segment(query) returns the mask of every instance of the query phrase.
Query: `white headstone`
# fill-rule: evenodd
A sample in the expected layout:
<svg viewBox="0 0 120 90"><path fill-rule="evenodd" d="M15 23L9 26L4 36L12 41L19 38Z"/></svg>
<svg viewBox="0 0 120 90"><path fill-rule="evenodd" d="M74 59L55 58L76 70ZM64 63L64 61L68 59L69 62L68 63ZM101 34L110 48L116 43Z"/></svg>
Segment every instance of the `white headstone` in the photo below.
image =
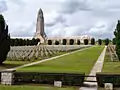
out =
<svg viewBox="0 0 120 90"><path fill-rule="evenodd" d="M60 81L54 81L54 86L57 87L62 87L62 82Z"/></svg>
<svg viewBox="0 0 120 90"><path fill-rule="evenodd" d="M111 83L106 83L104 84L105 90L113 90L113 84Z"/></svg>

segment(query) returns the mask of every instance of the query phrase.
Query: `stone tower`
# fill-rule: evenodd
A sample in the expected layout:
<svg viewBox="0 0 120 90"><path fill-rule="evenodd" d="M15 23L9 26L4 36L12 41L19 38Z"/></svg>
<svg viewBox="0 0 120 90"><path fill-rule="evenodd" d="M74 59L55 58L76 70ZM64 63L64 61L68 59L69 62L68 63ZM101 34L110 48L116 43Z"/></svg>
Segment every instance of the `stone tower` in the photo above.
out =
<svg viewBox="0 0 120 90"><path fill-rule="evenodd" d="M46 33L45 35L44 28L44 18L42 9L40 8L38 12L37 21L36 26L36 30L35 37L33 38L38 39L40 39L40 43L45 43Z"/></svg>

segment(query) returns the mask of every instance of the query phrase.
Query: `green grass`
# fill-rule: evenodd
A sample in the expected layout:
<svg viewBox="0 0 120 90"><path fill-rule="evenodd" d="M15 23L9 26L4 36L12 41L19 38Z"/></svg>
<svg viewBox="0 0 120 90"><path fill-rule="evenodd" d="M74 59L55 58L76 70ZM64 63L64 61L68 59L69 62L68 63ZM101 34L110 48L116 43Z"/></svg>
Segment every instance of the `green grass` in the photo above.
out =
<svg viewBox="0 0 120 90"><path fill-rule="evenodd" d="M86 50L77 52L73 54L68 55L54 60L45 62L35 65L19 69L16 71L22 71L27 72L31 71L38 72L38 71L41 72L49 72L64 73L79 73L83 72L87 74L89 74L90 71L94 64L98 58L100 54L104 47L105 46L95 46Z"/></svg>
<svg viewBox="0 0 120 90"><path fill-rule="evenodd" d="M111 57L106 54L108 53L106 53L104 61L104 63L103 67L102 72L107 73L120 73L120 62L112 62L110 58Z"/></svg>
<svg viewBox="0 0 120 90"><path fill-rule="evenodd" d="M33 85L35 86L31 85L21 85L17 86L19 85L8 86L0 85L0 90L78 90L78 87L65 87L59 88L51 86L45 86L35 85L37 86Z"/></svg>
<svg viewBox="0 0 120 90"><path fill-rule="evenodd" d="M27 63L31 63L28 61L10 61L6 60L6 62L5 60L1 66L0 64L0 70L5 69L16 67Z"/></svg>
<svg viewBox="0 0 120 90"><path fill-rule="evenodd" d="M27 61L20 60L15 60L11 61L13 60L8 60L4 61L2 65L0 65L0 70L5 69L13 68L19 66L29 63L34 62L39 60L34 60L34 59L30 61L26 60ZM60 52L55 55L61 55L67 53L65 52ZM48 58L55 56L54 54L53 56L45 57Z"/></svg>

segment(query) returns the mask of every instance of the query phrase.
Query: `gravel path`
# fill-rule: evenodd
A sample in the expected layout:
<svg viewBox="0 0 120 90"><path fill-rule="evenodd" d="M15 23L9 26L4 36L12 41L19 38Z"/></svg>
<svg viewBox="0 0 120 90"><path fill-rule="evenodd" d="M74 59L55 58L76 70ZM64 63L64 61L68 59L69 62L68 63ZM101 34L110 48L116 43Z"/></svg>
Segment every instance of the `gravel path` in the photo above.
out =
<svg viewBox="0 0 120 90"><path fill-rule="evenodd" d="M89 75L90 76L96 76L96 72L101 72L103 66L105 54L107 46L105 46L105 47L98 59L92 69ZM85 85L86 83L88 87L82 87L78 90L97 90L97 82L84 82ZM96 77L89 77L85 80L87 80L90 81L88 80L92 81L96 81Z"/></svg>

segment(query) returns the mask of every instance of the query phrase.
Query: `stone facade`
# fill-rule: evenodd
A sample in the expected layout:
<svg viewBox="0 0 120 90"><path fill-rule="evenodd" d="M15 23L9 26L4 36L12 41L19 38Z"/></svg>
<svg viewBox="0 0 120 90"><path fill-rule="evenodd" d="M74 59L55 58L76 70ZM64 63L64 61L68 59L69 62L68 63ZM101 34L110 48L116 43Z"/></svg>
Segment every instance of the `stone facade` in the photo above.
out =
<svg viewBox="0 0 120 90"><path fill-rule="evenodd" d="M84 43L84 39L88 39L89 43L90 43L92 38L94 38L92 36L84 35L80 36L76 36L66 37L48 37L47 40L52 40L53 44L55 44L55 41L59 41L60 44L62 44L63 39L66 39L67 40L67 44L69 44L70 39L73 39L75 44L76 42L77 44L77 40L80 40L80 43Z"/></svg>

